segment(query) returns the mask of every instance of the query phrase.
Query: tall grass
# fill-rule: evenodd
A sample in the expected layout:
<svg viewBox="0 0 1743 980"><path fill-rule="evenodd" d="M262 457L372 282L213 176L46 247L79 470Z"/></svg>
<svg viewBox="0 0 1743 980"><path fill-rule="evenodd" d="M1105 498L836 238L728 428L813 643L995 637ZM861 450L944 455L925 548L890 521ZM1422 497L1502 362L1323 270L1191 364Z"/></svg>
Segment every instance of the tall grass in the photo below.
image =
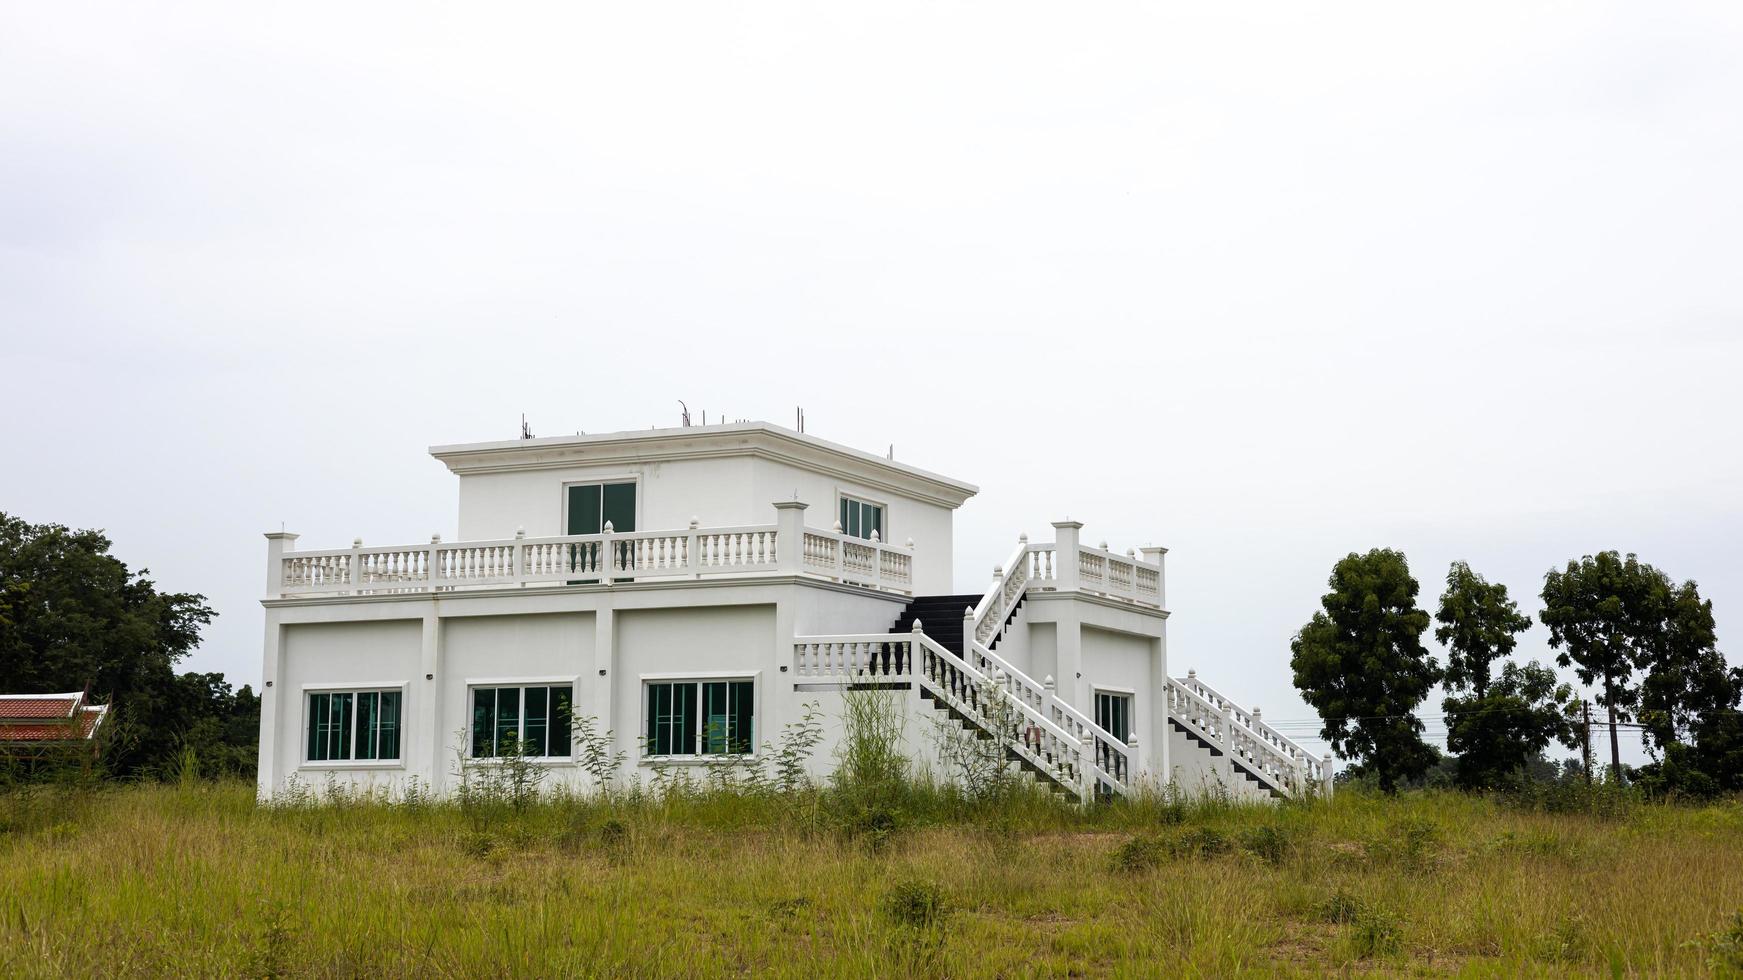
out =
<svg viewBox="0 0 1743 980"><path fill-rule="evenodd" d="M1358 794L1267 807L1153 797L1082 808L1043 792L1015 792L991 802L910 778L887 788L900 802L881 843L849 825L845 789L701 789L583 798L547 794L520 808L345 797L257 808L252 784L203 782L95 788L18 787L0 794L0 967L9 975L300 975L886 976L1181 975L1460 972L1488 975L1695 974L1743 966L1743 806L1734 801L1684 809L1625 800L1608 810L1568 812L1443 792L1386 799Z"/></svg>

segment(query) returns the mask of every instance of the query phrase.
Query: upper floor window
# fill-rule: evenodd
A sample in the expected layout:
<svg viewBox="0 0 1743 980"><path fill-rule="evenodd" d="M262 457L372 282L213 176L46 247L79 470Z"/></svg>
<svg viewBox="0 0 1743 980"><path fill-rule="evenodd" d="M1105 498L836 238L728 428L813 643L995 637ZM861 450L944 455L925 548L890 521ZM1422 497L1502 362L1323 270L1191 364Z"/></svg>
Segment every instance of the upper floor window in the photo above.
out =
<svg viewBox="0 0 1743 980"><path fill-rule="evenodd" d="M650 682L646 686L646 753L656 756L711 755L747 755L752 753L754 742L754 683L748 679L711 681Z"/></svg>
<svg viewBox="0 0 1743 980"><path fill-rule="evenodd" d="M869 502L846 496L841 496L839 506L841 527L844 533L857 537L869 539L875 530L880 541L888 541L888 535L885 529L883 505Z"/></svg>
<svg viewBox="0 0 1743 980"><path fill-rule="evenodd" d="M566 486L566 535L587 535L600 534L607 523L611 524L614 532L627 532L636 530L636 483L632 481L598 484L571 484Z"/></svg>
<svg viewBox="0 0 1743 980"><path fill-rule="evenodd" d="M571 731L573 684L558 685L479 687L472 688L471 756L475 758L488 758L509 755L542 758L572 758Z"/></svg>
<svg viewBox="0 0 1743 980"><path fill-rule="evenodd" d="M401 706L402 694L400 690L372 690L368 691L317 691L308 695L307 762L372 760L398 761L400 757Z"/></svg>

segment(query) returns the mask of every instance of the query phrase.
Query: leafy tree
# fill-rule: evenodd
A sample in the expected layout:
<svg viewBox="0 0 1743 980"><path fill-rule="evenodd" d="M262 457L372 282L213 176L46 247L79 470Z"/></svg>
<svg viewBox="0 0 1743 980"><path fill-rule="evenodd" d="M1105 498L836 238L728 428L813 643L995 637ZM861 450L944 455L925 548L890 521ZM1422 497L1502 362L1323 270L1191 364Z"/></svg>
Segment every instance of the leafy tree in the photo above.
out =
<svg viewBox="0 0 1743 980"><path fill-rule="evenodd" d="M1435 619L1441 624L1435 629L1435 638L1449 650L1445 679L1447 687L1457 693L1471 688L1479 701L1487 694L1493 663L1510 655L1516 646L1516 635L1531 626L1531 618L1521 613L1502 583L1490 583L1461 560L1451 565Z"/></svg>
<svg viewBox="0 0 1743 980"><path fill-rule="evenodd" d="M1636 667L1647 659L1647 653L1663 634L1663 576L1630 553L1625 559L1613 550L1569 562L1564 570L1547 572L1541 596L1545 606L1539 617L1550 630L1550 646L1560 651L1556 661L1562 666L1575 666L1580 681L1589 686L1602 683L1597 701L1608 710L1613 777L1622 778L1616 725L1638 701L1638 692L1629 685Z"/></svg>
<svg viewBox="0 0 1743 980"><path fill-rule="evenodd" d="M1384 792L1395 792L1400 783L1421 774L1436 762L1436 752L1421 738L1422 722L1412 714L1442 674L1421 641L1430 617L1415 604L1419 589L1401 552L1379 548L1362 555L1352 553L1335 564L1320 609L1291 641L1294 684L1323 718L1322 735L1340 755L1356 758Z"/></svg>
<svg viewBox="0 0 1743 980"><path fill-rule="evenodd" d="M1553 671L1534 662L1524 665L1505 664L1500 685L1491 690L1493 665L1510 655L1517 645L1517 634L1529 628L1532 619L1520 612L1503 583L1490 583L1463 561L1451 565L1437 615L1436 639L1449 648L1445 682L1450 695L1443 703L1448 725L1448 748L1458 754L1458 783L1468 788L1499 788L1524 771L1528 761L1537 758L1552 739L1571 740L1572 728L1563 711L1572 689L1557 683Z"/></svg>
<svg viewBox="0 0 1743 980"><path fill-rule="evenodd" d="M214 614L201 595L159 592L144 571L135 572L109 554L111 543L100 531L32 524L0 512L0 691L13 693L88 691L95 701L113 706L106 764L120 773L162 771L182 748L192 743L197 752L211 752L214 764L225 765L214 747L222 744L245 754L251 768L258 719L258 699L246 688L233 694L219 675L176 675L174 666L198 644L199 632ZM232 754L231 762L240 771L244 754Z"/></svg>
<svg viewBox="0 0 1743 980"><path fill-rule="evenodd" d="M1737 709L1743 694L1743 669L1731 668L1716 647L1716 631L1711 601L1702 599L1693 581L1675 587L1662 574L1656 592L1661 620L1653 623L1654 641L1646 647L1641 667L1645 673L1639 691L1640 720L1647 740L1660 759L1642 770L1654 790L1701 796L1743 789L1743 720Z"/></svg>
<svg viewBox="0 0 1743 980"><path fill-rule="evenodd" d="M1523 665L1506 663L1498 680L1482 694L1448 698L1444 704L1448 719L1448 748L1458 755L1457 779L1462 787L1477 789L1501 789L1523 773L1553 739L1573 748L1577 743L1573 724L1565 708L1572 698L1571 686L1559 683L1553 670L1534 661Z"/></svg>

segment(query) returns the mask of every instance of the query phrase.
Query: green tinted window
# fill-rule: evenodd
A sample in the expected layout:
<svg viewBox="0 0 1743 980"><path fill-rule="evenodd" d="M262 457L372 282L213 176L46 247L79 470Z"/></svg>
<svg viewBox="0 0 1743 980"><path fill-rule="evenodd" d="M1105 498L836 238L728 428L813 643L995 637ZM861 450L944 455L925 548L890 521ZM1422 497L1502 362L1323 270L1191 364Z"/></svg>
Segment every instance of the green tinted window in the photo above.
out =
<svg viewBox="0 0 1743 980"><path fill-rule="evenodd" d="M650 755L697 755L750 754L754 747L754 686L752 681L651 682L647 686L647 750Z"/></svg>

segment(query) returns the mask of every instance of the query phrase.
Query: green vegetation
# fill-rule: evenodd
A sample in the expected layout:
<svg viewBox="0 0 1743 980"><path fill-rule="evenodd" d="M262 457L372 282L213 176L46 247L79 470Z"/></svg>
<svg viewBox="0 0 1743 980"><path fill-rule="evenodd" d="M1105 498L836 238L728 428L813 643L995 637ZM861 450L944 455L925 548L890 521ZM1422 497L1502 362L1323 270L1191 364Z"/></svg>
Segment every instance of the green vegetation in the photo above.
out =
<svg viewBox="0 0 1743 980"><path fill-rule="evenodd" d="M198 643L200 629L215 615L201 595L159 592L145 570L135 572L109 554L110 541L99 531L33 524L0 512L0 693L89 692L94 703L112 705L113 713L102 729L103 769L112 774L179 778L193 766L203 776L251 775L255 772L260 710L258 696L246 685L237 691L218 673L176 673L174 668ZM4 778L29 776L42 765L9 766Z"/></svg>
<svg viewBox="0 0 1743 980"><path fill-rule="evenodd" d="M1442 671L1420 641L1430 622L1428 614L1415 605L1419 587L1402 552L1376 548L1364 554L1351 553L1335 564L1319 609L1291 641L1293 679L1304 700L1323 718L1322 737L1344 758L1355 759L1388 792L1425 772L1437 761L1433 749L1422 739L1423 723L1413 712L1442 677Z"/></svg>
<svg viewBox="0 0 1743 980"><path fill-rule="evenodd" d="M1743 801L1681 807L1643 802L1631 792L1571 785L1532 800L1458 793L1342 794L1328 801L1250 807L1152 798L1079 809L1055 797L1019 790L992 802L912 781L880 788L892 823L873 836L855 827L840 789L623 793L606 799L542 798L521 806L477 794L463 804L351 799L256 808L249 784L189 780L181 784L27 786L0 793L0 969L11 975L668 975L885 976L1425 974L1499 975L1690 974L1743 969Z"/></svg>

